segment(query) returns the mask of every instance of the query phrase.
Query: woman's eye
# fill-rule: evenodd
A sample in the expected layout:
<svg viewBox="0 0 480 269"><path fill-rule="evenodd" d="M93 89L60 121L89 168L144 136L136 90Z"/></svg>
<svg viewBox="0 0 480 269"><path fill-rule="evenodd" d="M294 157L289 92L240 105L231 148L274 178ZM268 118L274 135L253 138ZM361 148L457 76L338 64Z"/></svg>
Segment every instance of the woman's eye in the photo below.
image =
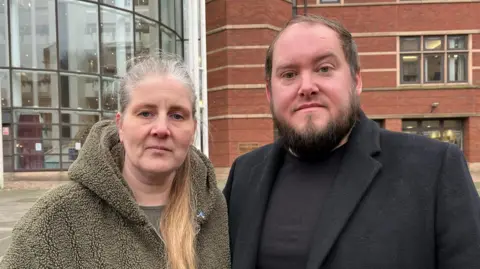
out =
<svg viewBox="0 0 480 269"><path fill-rule="evenodd" d="M142 112L141 113L140 111L139 116L147 118L152 116L152 113L145 111Z"/></svg>
<svg viewBox="0 0 480 269"><path fill-rule="evenodd" d="M177 113L172 113L171 116L173 119L178 120L183 120L184 118L181 114Z"/></svg>

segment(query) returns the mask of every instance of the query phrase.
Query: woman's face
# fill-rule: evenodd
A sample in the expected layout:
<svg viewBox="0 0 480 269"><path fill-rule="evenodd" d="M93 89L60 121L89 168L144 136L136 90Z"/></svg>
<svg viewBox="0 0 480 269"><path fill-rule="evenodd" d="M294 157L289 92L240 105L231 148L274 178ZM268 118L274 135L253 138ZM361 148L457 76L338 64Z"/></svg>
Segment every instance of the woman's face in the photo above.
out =
<svg viewBox="0 0 480 269"><path fill-rule="evenodd" d="M169 76L150 75L143 79L130 93L130 101L122 114L117 114L116 120L120 138L125 148L125 166L144 174L158 175L171 173L181 166L185 159L189 148L193 141L196 128L196 121L193 115L191 97L192 92L177 80Z"/></svg>

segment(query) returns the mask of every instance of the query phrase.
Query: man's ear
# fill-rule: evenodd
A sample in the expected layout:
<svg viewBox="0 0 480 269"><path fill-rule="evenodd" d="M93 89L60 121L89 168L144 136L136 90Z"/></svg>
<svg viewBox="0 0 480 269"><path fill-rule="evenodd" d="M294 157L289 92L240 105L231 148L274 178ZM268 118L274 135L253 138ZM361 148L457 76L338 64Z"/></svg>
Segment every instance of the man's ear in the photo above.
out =
<svg viewBox="0 0 480 269"><path fill-rule="evenodd" d="M363 87L362 78L360 73L359 71L356 75L356 91L357 95L360 95L362 93Z"/></svg>
<svg viewBox="0 0 480 269"><path fill-rule="evenodd" d="M266 92L266 96L269 103L271 103L271 85L269 81L266 81L266 89L265 87Z"/></svg>
<svg viewBox="0 0 480 269"><path fill-rule="evenodd" d="M122 142L123 130L123 125L122 116L119 111L118 113L117 111L115 118L117 128L120 140L120 142Z"/></svg>

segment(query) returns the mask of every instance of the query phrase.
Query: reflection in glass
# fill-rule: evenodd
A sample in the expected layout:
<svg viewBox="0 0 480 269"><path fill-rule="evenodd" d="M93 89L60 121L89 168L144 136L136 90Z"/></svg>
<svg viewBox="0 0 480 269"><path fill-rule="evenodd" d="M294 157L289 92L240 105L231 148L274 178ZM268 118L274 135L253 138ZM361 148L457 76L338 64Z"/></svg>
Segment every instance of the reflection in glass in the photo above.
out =
<svg viewBox="0 0 480 269"><path fill-rule="evenodd" d="M404 131L407 130L411 130L417 128L417 121L413 121L405 120L403 121L402 122L402 128Z"/></svg>
<svg viewBox="0 0 480 269"><path fill-rule="evenodd" d="M162 50L167 51L165 52L175 53L176 47L176 46L175 42L176 38L175 34L166 28L162 27L161 30L162 37L161 35L162 43Z"/></svg>
<svg viewBox="0 0 480 269"><path fill-rule="evenodd" d="M172 29L175 29L175 0L161 0L161 23L167 26Z"/></svg>
<svg viewBox="0 0 480 269"><path fill-rule="evenodd" d="M424 57L424 61L425 63L424 68L425 78L425 82L441 82L443 79L443 55L441 54L426 54Z"/></svg>
<svg viewBox="0 0 480 269"><path fill-rule="evenodd" d="M77 75L73 75L61 74L60 80L61 78L62 100L62 107L77 109L99 109L100 87L99 79L97 76Z"/></svg>
<svg viewBox="0 0 480 269"><path fill-rule="evenodd" d="M60 67L61 70L77 71L92 73L98 73L98 56L99 52L98 43L98 10L95 4L78 1L66 0L59 0L58 5L58 16Z"/></svg>
<svg viewBox="0 0 480 269"><path fill-rule="evenodd" d="M442 50L444 49L443 42L444 37L424 37L424 42L426 51L427 50Z"/></svg>
<svg viewBox="0 0 480 269"><path fill-rule="evenodd" d="M422 121L422 125L420 125L424 128L428 129L435 128L439 128L440 126L440 121L438 120L424 120L426 121Z"/></svg>
<svg viewBox="0 0 480 269"><path fill-rule="evenodd" d="M99 121L99 113L86 113L71 111L72 112L66 111L62 111L61 117L62 123L61 138L64 139L83 141L86 137L90 128L95 122Z"/></svg>
<svg viewBox="0 0 480 269"><path fill-rule="evenodd" d="M174 0L175 2L175 17L176 25L175 30L179 36L183 37L183 32L182 34L183 26L183 22L184 24L183 17L183 13L182 15L183 9L182 4L182 0Z"/></svg>
<svg viewBox="0 0 480 269"><path fill-rule="evenodd" d="M113 6L120 8L131 10L132 10L132 1L128 0L100 0L100 3L103 3L108 5Z"/></svg>
<svg viewBox="0 0 480 269"><path fill-rule="evenodd" d="M58 107L58 78L56 73L29 71L13 71L12 91L13 93L13 106L18 107Z"/></svg>
<svg viewBox="0 0 480 269"><path fill-rule="evenodd" d="M448 57L448 61L447 65L448 71L448 78L449 82L463 82L467 80L467 54L449 54Z"/></svg>
<svg viewBox="0 0 480 269"><path fill-rule="evenodd" d="M1 97L2 107L7 107L11 106L10 91L9 73L8 70L0 70L0 87Z"/></svg>
<svg viewBox="0 0 480 269"><path fill-rule="evenodd" d="M101 22L102 44L102 59L103 65L102 74L114 76L112 75L123 76L126 72L126 63L133 55L133 15L130 13L105 7L101 7L101 16L102 24Z"/></svg>
<svg viewBox="0 0 480 269"><path fill-rule="evenodd" d="M400 40L400 50L403 51L420 51L420 38L418 37L402 37Z"/></svg>
<svg viewBox="0 0 480 269"><path fill-rule="evenodd" d="M103 85L102 98L102 109L105 110L110 111L114 111L118 109L119 95L118 97L119 86L119 82L117 79L109 78L104 78L102 81Z"/></svg>
<svg viewBox="0 0 480 269"><path fill-rule="evenodd" d="M467 49L467 40L466 36L448 36L448 49L451 50L460 50Z"/></svg>
<svg viewBox="0 0 480 269"><path fill-rule="evenodd" d="M134 5L135 13L137 13L153 19L158 20L158 0L134 0Z"/></svg>
<svg viewBox="0 0 480 269"><path fill-rule="evenodd" d="M11 30L12 54L12 62L15 67L37 68L46 69L56 69L57 65L56 46L56 35L55 0L34 1L10 0L11 12L10 25Z"/></svg>
<svg viewBox="0 0 480 269"><path fill-rule="evenodd" d="M420 57L417 55L402 55L401 58L402 81L403 82L420 82Z"/></svg>
<svg viewBox="0 0 480 269"><path fill-rule="evenodd" d="M157 23L140 17L137 17L135 24L135 47L136 51L135 54L138 55L142 54L142 55L155 53L159 51L159 28Z"/></svg>
<svg viewBox="0 0 480 269"><path fill-rule="evenodd" d="M9 64L8 42L8 28L7 7L7 0L0 0L0 66L8 66Z"/></svg>

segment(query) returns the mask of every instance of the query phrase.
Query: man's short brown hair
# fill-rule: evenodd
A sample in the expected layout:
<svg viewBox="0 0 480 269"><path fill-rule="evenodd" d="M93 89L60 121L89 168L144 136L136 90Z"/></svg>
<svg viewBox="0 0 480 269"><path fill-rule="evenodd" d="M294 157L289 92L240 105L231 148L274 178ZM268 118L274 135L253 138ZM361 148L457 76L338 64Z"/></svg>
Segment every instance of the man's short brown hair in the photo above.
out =
<svg viewBox="0 0 480 269"><path fill-rule="evenodd" d="M321 16L313 15L299 15L289 21L285 26L276 36L267 51L265 66L265 77L269 90L271 87L272 69L273 55L276 42L284 31L290 26L301 23L318 24L324 25L337 33L342 44L342 48L347 62L349 64L351 75L353 80L356 81L356 76L360 71L360 65L358 57L357 47L350 32L340 23Z"/></svg>

